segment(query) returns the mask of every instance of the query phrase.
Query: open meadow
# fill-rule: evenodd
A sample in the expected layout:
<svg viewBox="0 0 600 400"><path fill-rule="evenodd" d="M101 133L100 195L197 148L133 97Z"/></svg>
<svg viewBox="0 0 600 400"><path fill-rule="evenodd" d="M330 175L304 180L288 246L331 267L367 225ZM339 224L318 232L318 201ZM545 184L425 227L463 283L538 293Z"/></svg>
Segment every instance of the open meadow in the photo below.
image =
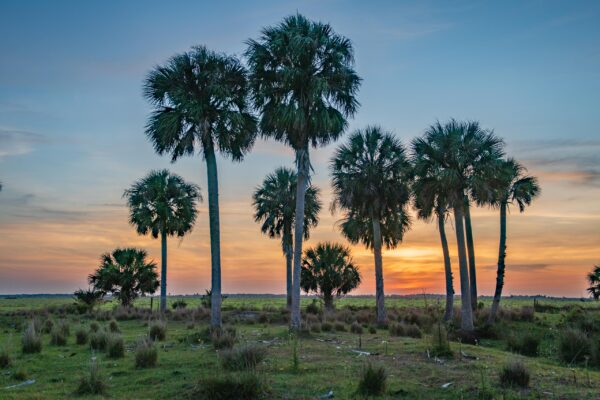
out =
<svg viewBox="0 0 600 400"><path fill-rule="evenodd" d="M340 299L335 312L324 312L319 303L303 298L302 328L298 336L290 336L284 297L231 297L223 301L224 332L217 337L209 332L209 310L202 306L200 297L169 298L170 309L163 315L149 310L149 298L139 299L133 308L125 308L108 301L93 311L80 313L70 298L5 298L0 300L0 345L2 349L1 399L57 399L74 396L120 398L185 398L196 399L245 398L306 399L329 398L362 398L359 387L366 374L367 385L377 385L383 368L385 387L380 398L433 399L597 399L600 392L600 361L597 347L600 342L600 310L595 303L544 299L534 304L532 299L506 299L498 323L485 330L486 305L477 312L476 324L480 340L475 344L462 343L456 333L457 319L447 326L439 322L443 307L433 298L389 298L388 303L388 326L375 325L374 298L352 297ZM41 350L24 354L25 333L32 323L41 341ZM101 395L87 395L85 384L99 385ZM519 388L521 374L530 375L526 388ZM520 362L525 370L519 371L503 369ZM90 370L94 364L98 374L90 381ZM144 341L150 334L154 342Z"/></svg>

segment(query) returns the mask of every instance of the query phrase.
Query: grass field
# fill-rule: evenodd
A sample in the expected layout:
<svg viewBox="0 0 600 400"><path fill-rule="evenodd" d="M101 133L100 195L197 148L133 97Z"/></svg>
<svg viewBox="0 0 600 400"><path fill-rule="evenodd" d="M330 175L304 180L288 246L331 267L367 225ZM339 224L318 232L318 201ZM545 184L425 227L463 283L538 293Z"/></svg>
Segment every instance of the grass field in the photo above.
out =
<svg viewBox="0 0 600 400"><path fill-rule="evenodd" d="M477 345L462 344L456 340L449 343L452 355L435 357L433 353L438 305L436 300L420 298L392 298L387 302L390 320L418 326L421 338L395 336L396 322L390 322L389 329L373 326L372 298L347 298L340 301L334 314L304 313L305 331L295 340L288 334L284 298L234 297L224 300L224 321L237 330L236 349L248 344L260 346L266 353L265 359L250 373L229 372L220 364L224 350L218 350L201 334L207 327L207 311L199 307L200 298L186 297L187 309L168 312L166 317L167 335L165 340L156 342L158 362L154 368L135 368L135 343L148 335L149 320L158 316L149 313L149 299L139 299L134 310L126 310L107 302L95 313L76 314L67 306L73 302L67 298L20 298L0 300L0 346L9 353L13 363L0 371L0 399L57 399L87 396L75 394L81 377L87 375L94 356L104 381L108 386L105 396L109 398L136 399L206 398L198 392L209 378L216 376L234 379L247 373L259 379L263 398L286 399L315 399L332 391L336 399L358 398L357 389L362 372L367 365L383 366L387 372L387 388L382 398L418 399L600 399L600 368L588 366L589 358L573 363L562 361L559 355L559 334L565 327L565 319L576 310L595 328L600 316L596 304L544 299L542 303L565 309L531 313L533 301L526 299L507 299L504 304L507 310L495 333L485 335ZM106 328L115 317L125 345L125 357L113 359L105 352L91 350L90 345L76 345L74 332L81 327L88 329L94 320ZM24 326L34 318L42 325L48 318L57 325L61 320L67 321L71 331L66 345L52 345L50 335L43 332L41 353L21 354L21 339ZM523 361L531 377L529 386L523 389L504 387L499 383L499 374L504 364L516 360ZM530 358L507 350L508 336L529 332L540 339L538 355ZM305 299L304 308L312 301Z"/></svg>

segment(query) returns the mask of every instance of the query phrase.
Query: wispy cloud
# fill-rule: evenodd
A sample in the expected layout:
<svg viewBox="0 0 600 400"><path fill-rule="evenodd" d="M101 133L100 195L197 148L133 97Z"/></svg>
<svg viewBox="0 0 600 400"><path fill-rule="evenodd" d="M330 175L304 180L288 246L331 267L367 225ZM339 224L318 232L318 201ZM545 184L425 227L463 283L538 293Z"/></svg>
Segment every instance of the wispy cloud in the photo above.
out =
<svg viewBox="0 0 600 400"><path fill-rule="evenodd" d="M47 137L39 133L17 130L13 130L0 128L0 158L8 156L14 156L27 154L33 151L36 146L47 142Z"/></svg>

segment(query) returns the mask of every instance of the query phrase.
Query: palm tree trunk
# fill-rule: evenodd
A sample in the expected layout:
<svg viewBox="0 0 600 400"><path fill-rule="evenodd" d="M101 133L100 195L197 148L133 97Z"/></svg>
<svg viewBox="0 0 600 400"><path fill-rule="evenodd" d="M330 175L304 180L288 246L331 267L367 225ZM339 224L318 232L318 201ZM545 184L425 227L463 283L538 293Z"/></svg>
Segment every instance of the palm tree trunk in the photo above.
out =
<svg viewBox="0 0 600 400"><path fill-rule="evenodd" d="M160 307L160 311L163 312L166 310L167 292L167 235L164 229L161 233L161 290Z"/></svg>
<svg viewBox="0 0 600 400"><path fill-rule="evenodd" d="M500 231L499 250L497 270L496 286L488 323L493 323L496 317L501 297L504 282L505 268L507 224L507 206L506 202L502 202L500 208Z"/></svg>
<svg viewBox="0 0 600 400"><path fill-rule="evenodd" d="M221 286L220 238L219 206L218 201L218 183L216 157L213 147L205 147L204 151L207 167L208 188L209 218L211 253L211 327L220 329L222 323L221 312L221 303L222 299Z"/></svg>
<svg viewBox="0 0 600 400"><path fill-rule="evenodd" d="M469 267L471 306L474 312L477 308L477 302L478 298L476 274L476 266L474 244L472 229L470 210L470 203L468 197L464 196L464 211L465 227L467 246Z"/></svg>
<svg viewBox="0 0 600 400"><path fill-rule="evenodd" d="M449 321L452 319L454 310L453 305L454 294L453 283L453 278L452 274L448 243L445 231L444 213L438 213L438 229L440 234L440 238L443 251L446 286L446 303L445 308L444 321Z"/></svg>
<svg viewBox="0 0 600 400"><path fill-rule="evenodd" d="M373 246L375 266L376 288L376 317L377 323L381 325L385 324L387 317L385 307L384 280L383 277L382 252L382 243L380 223L379 219L375 217L372 212L373 238Z"/></svg>
<svg viewBox="0 0 600 400"><path fill-rule="evenodd" d="M296 151L297 175L297 184L294 235L294 248L293 271L292 286L293 284L292 298L291 321L291 330L298 331L301 323L300 302L300 290L301 268L302 249L304 232L305 194L309 176L309 158L308 147Z"/></svg>
<svg viewBox="0 0 600 400"><path fill-rule="evenodd" d="M463 201L457 201L454 207L454 214L456 229L457 242L459 261L460 280L461 292L461 327L463 331L470 332L474 330L472 311L470 299L469 270L468 270L465 240L463 209Z"/></svg>
<svg viewBox="0 0 600 400"><path fill-rule="evenodd" d="M286 304L288 309L291 309L292 305L292 275L293 253L293 245L289 244L285 244L286 271Z"/></svg>

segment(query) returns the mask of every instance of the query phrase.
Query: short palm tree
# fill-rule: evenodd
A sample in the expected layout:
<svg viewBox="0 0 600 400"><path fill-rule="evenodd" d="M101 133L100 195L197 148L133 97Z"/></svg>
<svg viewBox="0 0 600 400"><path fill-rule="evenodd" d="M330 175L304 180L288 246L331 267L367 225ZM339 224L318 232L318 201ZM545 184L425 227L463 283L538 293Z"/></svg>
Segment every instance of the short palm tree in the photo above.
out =
<svg viewBox="0 0 600 400"><path fill-rule="evenodd" d="M448 216L451 205L449 205L445 195L444 187L437 177L419 176L417 173L413 185L413 191L418 218L428 222L435 215L437 221L443 255L446 289L446 300L444 317L444 321L448 321L452 319L454 310L454 296L453 279L449 249L445 228L445 223Z"/></svg>
<svg viewBox="0 0 600 400"><path fill-rule="evenodd" d="M587 279L590 285L590 286L587 290L594 299L595 300L600 299L600 265L596 265L593 270L587 275Z"/></svg>
<svg viewBox="0 0 600 400"><path fill-rule="evenodd" d="M162 257L161 274L160 309L164 312L166 308L167 284L167 236L175 236L182 237L192 229L197 217L196 203L201 200L200 189L197 185L186 183L183 178L166 170L151 172L145 177L136 182L124 192L130 211L129 221L141 235L151 234L153 238L161 237L161 253Z"/></svg>
<svg viewBox="0 0 600 400"><path fill-rule="evenodd" d="M221 328L221 285L220 232L216 151L238 162L252 148L256 134L256 120L248 109L247 95L248 91L246 70L236 58L214 52L200 46L188 52L174 56L163 66L155 67L147 76L144 87L145 96L155 108L146 126L146 133L158 154L170 153L173 162L183 155L192 155L197 152L202 153L206 162L208 187L209 218L211 249L211 327Z"/></svg>
<svg viewBox="0 0 600 400"><path fill-rule="evenodd" d="M88 280L89 284L97 291L104 295L110 293L118 299L123 306L131 306L135 299L146 294L152 294L159 287L158 276L155 263L151 261L147 261L147 254L144 250L132 248L126 248L122 249L116 249L111 253L106 253L101 256L101 262L100 266L93 274L89 275Z"/></svg>
<svg viewBox="0 0 600 400"><path fill-rule="evenodd" d="M472 188L474 177L482 171L489 171L503 155L503 142L491 132L481 128L478 122L460 122L453 119L443 125L439 121L428 128L423 137L413 140L413 146L415 175L422 177L438 180L449 204L452 206L455 223L459 263L461 294L461 327L463 331L470 332L474 331L469 272L465 236L464 216L465 196L469 196Z"/></svg>
<svg viewBox="0 0 600 400"><path fill-rule="evenodd" d="M349 249L339 244L326 242L328 243L319 243L316 247L307 250L304 257L301 278L301 287L307 293L314 292L323 299L324 305L326 310L333 310L334 306L334 298L338 298L357 288L361 282L361 278L359 270L352 260Z"/></svg>
<svg viewBox="0 0 600 400"><path fill-rule="evenodd" d="M473 191L473 196L480 205L487 205L500 209L500 234L496 284L492 306L488 321L493 324L497 314L504 284L507 230L507 213L511 204L517 204L520 212L524 212L525 208L530 205L534 198L540 194L541 190L536 177L526 175L526 168L510 157L509 159L500 161L498 167L489 175L484 171L480 178L474 180Z"/></svg>
<svg viewBox="0 0 600 400"><path fill-rule="evenodd" d="M354 59L351 42L333 31L330 25L310 20L299 14L286 17L279 25L263 29L259 40L249 40L246 53L250 71L250 81L254 105L261 114L260 130L265 137L271 137L292 147L295 153L297 176L296 215L304 215L305 194L310 178L309 146L316 147L336 140L347 127L347 118L356 112L358 105L355 95L360 84L360 79L353 69ZM304 219L296 218L294 229L294 253L291 328L297 330L300 326L300 281Z"/></svg>
<svg viewBox="0 0 600 400"><path fill-rule="evenodd" d="M277 169L266 177L261 185L255 191L253 195L253 205L255 209L255 222L262 222L261 231L272 238L281 238L282 249L286 259L286 281L287 307L291 308L292 290L292 272L293 244L292 227L294 226L295 214L297 177L295 172L290 169L281 167ZM318 215L321 209L321 204L318 198L320 190L311 184L307 189L305 194L304 235L305 240L309 237L310 228L318 225Z"/></svg>
<svg viewBox="0 0 600 400"><path fill-rule="evenodd" d="M373 249L375 266L377 323L384 323L386 318L382 253L382 243L388 248L395 248L402 240L405 232L409 229L410 223L407 208L410 197L410 188L412 168L401 143L390 134L375 125L352 133L347 144L341 146L337 149L331 162L332 183L334 195L332 210L339 209L345 213L341 226L342 233L353 243L360 242Z"/></svg>

